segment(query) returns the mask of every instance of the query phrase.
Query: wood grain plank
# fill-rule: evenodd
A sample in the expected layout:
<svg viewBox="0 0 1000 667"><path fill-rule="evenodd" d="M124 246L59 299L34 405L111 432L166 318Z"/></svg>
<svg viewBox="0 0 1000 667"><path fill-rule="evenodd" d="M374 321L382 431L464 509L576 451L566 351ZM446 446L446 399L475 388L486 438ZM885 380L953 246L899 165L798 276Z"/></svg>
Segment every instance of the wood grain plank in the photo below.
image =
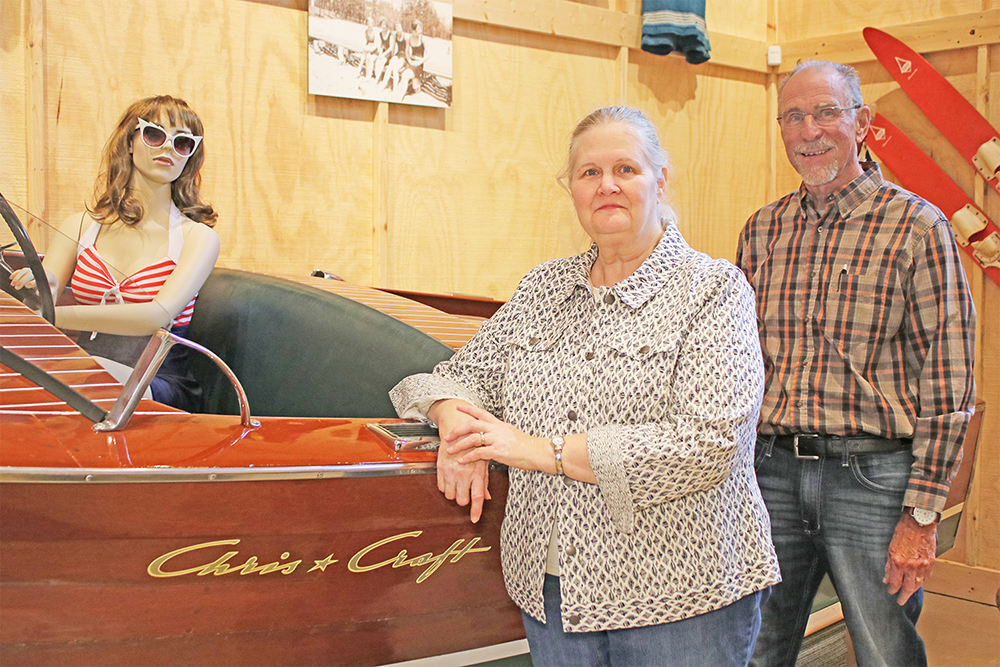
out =
<svg viewBox="0 0 1000 667"><path fill-rule="evenodd" d="M996 9L905 24L878 27L898 38L921 54L984 45L1000 43L1000 9ZM786 42L782 45L782 62L778 70L784 72L791 71L799 60L817 58L852 64L875 59L864 40L860 28L849 32ZM870 19L860 27L873 24Z"/></svg>

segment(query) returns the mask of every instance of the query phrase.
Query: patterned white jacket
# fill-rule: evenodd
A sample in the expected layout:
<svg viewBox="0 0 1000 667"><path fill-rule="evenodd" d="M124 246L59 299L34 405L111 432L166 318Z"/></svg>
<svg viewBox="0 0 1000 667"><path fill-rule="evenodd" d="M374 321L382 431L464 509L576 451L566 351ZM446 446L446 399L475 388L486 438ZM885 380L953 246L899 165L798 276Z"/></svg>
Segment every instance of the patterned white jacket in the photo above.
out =
<svg viewBox="0 0 1000 667"><path fill-rule="evenodd" d="M651 256L628 278L592 296L587 280L598 249L539 265L524 278L513 296L451 360L439 364L432 373L406 377L390 394L400 416L421 418L434 400L458 397L483 408L533 437L586 432L589 458L599 483L595 485L536 471L510 470L510 488L502 530L501 551L506 584L513 601L535 619L545 621L542 593L547 547L553 522L558 522L563 626L569 631L607 630L676 621L723 607L780 580L769 524L753 471L755 432L762 397L763 373L753 294L740 271L724 260L714 260L690 248L675 227L669 226Z"/></svg>

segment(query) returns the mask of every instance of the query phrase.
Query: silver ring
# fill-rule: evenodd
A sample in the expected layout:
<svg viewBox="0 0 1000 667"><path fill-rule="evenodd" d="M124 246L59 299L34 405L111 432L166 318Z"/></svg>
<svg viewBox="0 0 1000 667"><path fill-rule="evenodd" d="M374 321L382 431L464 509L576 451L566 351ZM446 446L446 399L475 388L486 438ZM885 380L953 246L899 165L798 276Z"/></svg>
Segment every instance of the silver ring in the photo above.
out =
<svg viewBox="0 0 1000 667"><path fill-rule="evenodd" d="M482 432L479 432L480 438L481 446L486 446L487 442L486 444L485 432L480 431Z"/></svg>

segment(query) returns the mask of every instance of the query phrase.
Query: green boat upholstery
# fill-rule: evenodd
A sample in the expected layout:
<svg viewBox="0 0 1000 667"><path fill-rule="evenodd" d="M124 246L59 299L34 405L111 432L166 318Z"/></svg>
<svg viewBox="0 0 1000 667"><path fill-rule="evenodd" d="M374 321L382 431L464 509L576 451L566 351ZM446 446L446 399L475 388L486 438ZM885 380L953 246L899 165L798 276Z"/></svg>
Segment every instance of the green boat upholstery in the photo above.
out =
<svg viewBox="0 0 1000 667"><path fill-rule="evenodd" d="M187 337L213 351L231 367L245 390L254 416L390 418L397 416L386 394L401 378L414 373L430 371L437 362L450 358L452 350L432 337L377 310L341 296L279 278L237 270L216 268L200 291ZM237 395L227 378L207 356L195 352L191 367L205 393L205 413L239 414Z"/></svg>

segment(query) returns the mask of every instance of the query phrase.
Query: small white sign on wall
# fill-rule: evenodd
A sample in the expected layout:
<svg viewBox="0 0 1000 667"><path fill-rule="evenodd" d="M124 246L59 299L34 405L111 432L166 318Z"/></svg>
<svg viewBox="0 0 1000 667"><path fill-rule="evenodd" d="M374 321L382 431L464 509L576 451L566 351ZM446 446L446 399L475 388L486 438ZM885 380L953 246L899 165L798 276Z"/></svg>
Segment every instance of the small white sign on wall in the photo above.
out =
<svg viewBox="0 0 1000 667"><path fill-rule="evenodd" d="M308 37L309 94L342 97L436 107L450 107L452 98L452 4L427 0L309 0Z"/></svg>

